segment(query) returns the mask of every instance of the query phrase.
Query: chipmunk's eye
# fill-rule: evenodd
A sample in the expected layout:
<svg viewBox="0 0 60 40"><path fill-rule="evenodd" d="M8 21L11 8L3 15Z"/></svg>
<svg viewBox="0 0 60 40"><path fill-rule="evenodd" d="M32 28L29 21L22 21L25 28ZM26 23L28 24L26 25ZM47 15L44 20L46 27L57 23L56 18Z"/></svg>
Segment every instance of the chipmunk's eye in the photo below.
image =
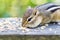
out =
<svg viewBox="0 0 60 40"><path fill-rule="evenodd" d="M28 21L31 21L32 18L29 18Z"/></svg>
<svg viewBox="0 0 60 40"><path fill-rule="evenodd" d="M35 14L36 16L36 11Z"/></svg>
<svg viewBox="0 0 60 40"><path fill-rule="evenodd" d="M35 16L37 12L35 12L34 14Z"/></svg>

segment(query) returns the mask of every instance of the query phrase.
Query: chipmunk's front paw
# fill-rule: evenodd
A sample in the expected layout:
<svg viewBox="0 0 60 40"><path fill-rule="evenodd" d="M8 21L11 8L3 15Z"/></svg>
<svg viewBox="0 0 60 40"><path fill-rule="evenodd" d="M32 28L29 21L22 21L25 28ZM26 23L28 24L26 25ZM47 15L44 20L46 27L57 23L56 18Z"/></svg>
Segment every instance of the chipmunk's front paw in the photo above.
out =
<svg viewBox="0 0 60 40"><path fill-rule="evenodd" d="M44 24L46 25L43 25L39 28L44 29L48 26L48 24Z"/></svg>
<svg viewBox="0 0 60 40"><path fill-rule="evenodd" d="M21 32L29 32L30 30L26 28L23 27L19 28L23 31Z"/></svg>

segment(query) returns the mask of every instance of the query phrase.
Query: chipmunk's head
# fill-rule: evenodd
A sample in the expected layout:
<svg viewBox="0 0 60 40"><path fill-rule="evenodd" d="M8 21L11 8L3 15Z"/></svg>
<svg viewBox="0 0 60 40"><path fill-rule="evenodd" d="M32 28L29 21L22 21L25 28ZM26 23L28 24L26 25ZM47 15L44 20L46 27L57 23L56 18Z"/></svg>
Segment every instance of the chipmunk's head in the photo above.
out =
<svg viewBox="0 0 60 40"><path fill-rule="evenodd" d="M28 8L23 17L22 22L22 27L35 27L39 25L41 23L42 19L42 18L39 13L41 13L37 10L32 8Z"/></svg>

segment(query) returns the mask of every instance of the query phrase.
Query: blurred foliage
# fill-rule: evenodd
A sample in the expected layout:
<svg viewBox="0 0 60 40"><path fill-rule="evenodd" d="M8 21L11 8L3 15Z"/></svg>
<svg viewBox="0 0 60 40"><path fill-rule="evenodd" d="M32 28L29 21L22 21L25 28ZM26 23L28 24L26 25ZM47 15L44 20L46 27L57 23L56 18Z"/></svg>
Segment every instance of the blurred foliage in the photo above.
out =
<svg viewBox="0 0 60 40"><path fill-rule="evenodd" d="M57 4L59 2L60 4L59 0L5 0L0 0L0 17L22 17L24 13L28 6L34 7L38 5L41 5L48 2L56 2L57 1Z"/></svg>

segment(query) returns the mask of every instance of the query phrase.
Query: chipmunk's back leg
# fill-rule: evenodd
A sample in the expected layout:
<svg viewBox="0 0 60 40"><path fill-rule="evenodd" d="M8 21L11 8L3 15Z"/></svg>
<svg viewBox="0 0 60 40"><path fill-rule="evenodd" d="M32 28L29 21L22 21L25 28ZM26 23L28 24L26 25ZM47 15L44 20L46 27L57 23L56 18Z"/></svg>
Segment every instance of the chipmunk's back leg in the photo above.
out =
<svg viewBox="0 0 60 40"><path fill-rule="evenodd" d="M51 15L53 16L52 21L53 22L60 22L60 9L56 11Z"/></svg>

